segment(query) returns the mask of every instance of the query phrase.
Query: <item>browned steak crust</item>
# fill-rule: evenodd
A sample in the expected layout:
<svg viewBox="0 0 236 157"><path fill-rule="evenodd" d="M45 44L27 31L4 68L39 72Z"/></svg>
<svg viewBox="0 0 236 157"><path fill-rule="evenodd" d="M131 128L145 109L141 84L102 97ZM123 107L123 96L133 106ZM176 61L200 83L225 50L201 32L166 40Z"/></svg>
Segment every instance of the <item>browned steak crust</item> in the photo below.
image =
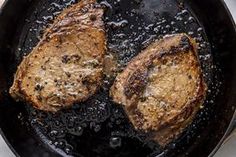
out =
<svg viewBox="0 0 236 157"><path fill-rule="evenodd" d="M104 10L93 0L83 0L69 8L65 9L57 18L50 28L46 30L42 39L39 43L28 56L24 58L22 62L18 67L12 87L10 89L10 93L13 98L23 100L29 102L36 108L47 111L57 111L63 108L72 106L72 103L84 101L96 92L102 81L104 56L106 49L106 40L104 28L104 24L102 20Z"/></svg>
<svg viewBox="0 0 236 157"><path fill-rule="evenodd" d="M177 137L191 122L196 113L203 103L206 93L206 86L203 77L197 54L197 46L194 40L189 37L185 34L176 34L174 35L164 37L164 39L154 42L131 61L123 72L117 76L110 92L111 96L116 103L124 105L125 110L130 120L136 129L152 133L152 138L157 141L160 145L164 146Z"/></svg>

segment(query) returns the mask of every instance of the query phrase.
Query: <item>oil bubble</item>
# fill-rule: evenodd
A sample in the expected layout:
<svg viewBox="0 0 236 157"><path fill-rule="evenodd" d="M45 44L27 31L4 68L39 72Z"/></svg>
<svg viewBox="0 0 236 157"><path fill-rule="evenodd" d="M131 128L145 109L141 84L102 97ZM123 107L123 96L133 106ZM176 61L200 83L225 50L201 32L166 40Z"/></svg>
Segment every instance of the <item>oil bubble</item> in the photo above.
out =
<svg viewBox="0 0 236 157"><path fill-rule="evenodd" d="M109 145L110 143L110 147L115 149L116 148L120 147L122 145L122 141L120 137L111 137L110 140Z"/></svg>

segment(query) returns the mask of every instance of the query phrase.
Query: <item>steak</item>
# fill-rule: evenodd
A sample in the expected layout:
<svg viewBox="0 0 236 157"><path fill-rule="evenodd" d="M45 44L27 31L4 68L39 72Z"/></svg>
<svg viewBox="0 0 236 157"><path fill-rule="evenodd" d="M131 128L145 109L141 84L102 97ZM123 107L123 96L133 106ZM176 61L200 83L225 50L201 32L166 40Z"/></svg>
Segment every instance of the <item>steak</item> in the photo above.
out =
<svg viewBox="0 0 236 157"><path fill-rule="evenodd" d="M192 121L196 114L203 104L206 94L207 87L205 82L203 76L198 58L197 45L195 41L185 34L176 34L174 35L166 36L161 40L154 42L144 50L129 63L123 72L118 75L110 91L111 96L116 103L123 105L129 119L135 128L138 130L150 133L151 139L157 142L162 146L165 146L178 137L183 131Z"/></svg>
<svg viewBox="0 0 236 157"><path fill-rule="evenodd" d="M106 49L106 37L104 29L104 24L102 20L104 10L93 0L83 0L78 3L66 9L56 18L54 22L49 28L45 30L44 34L41 40L28 56L26 56L18 67L17 71L14 78L14 82L10 90L11 96L17 100L26 101L31 104L36 108L42 110L55 112L63 108L71 107L75 103L81 102L86 100L97 91L102 82L103 76L103 69L104 57Z"/></svg>

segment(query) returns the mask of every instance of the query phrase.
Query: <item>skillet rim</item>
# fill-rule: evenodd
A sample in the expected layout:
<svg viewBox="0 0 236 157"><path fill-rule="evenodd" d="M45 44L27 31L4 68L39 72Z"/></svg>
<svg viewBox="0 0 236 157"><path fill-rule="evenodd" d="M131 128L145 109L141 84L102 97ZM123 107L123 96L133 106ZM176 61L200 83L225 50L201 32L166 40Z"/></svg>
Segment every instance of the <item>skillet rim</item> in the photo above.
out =
<svg viewBox="0 0 236 157"><path fill-rule="evenodd" d="M20 157L20 156L17 152L13 147L12 145L6 137L3 131L2 130L1 126L0 128L0 134L2 137L4 141L10 149L12 152L16 157ZM4 0L4 1L1 7L0 8L0 15L2 15L7 4L8 4L9 0Z"/></svg>
<svg viewBox="0 0 236 157"><path fill-rule="evenodd" d="M234 113L230 122L227 129L226 130L223 136L215 147L208 156L209 157L213 157L217 152L223 145L224 143L234 130L236 130L236 126L234 126L236 123L236 110L235 108ZM234 31L235 37L236 35L236 22L233 17L227 5L224 0L219 0L220 3L223 7L227 14L231 24Z"/></svg>
<svg viewBox="0 0 236 157"><path fill-rule="evenodd" d="M236 108L234 112L234 113L230 122L227 129L226 130L223 136L215 147L208 156L209 157L213 157L221 147L224 143L225 139L226 141L227 139L235 129L236 129L234 125L236 124ZM229 9L224 0L219 0L219 4L222 5L226 13L228 18L229 18L231 24L234 31L235 37L236 35L236 22L233 17ZM0 127L0 134L5 142L12 152L16 157L20 157L20 156L13 147L12 145L6 137L4 133ZM2 15L6 6L9 2L9 0L4 0L4 1L1 7L0 8L0 15Z"/></svg>

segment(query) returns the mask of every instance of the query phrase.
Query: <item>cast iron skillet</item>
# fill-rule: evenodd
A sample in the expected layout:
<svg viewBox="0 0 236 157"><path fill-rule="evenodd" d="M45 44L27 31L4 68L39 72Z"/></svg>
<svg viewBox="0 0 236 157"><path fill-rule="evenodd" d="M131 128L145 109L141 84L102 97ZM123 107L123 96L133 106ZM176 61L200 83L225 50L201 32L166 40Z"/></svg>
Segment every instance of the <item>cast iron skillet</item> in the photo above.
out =
<svg viewBox="0 0 236 157"><path fill-rule="evenodd" d="M29 53L39 40L43 29L49 25L54 17L65 7L77 2L74 0L7 0L0 12L0 108L0 123L1 133L14 153L18 156L27 157L82 156L91 157L98 156L102 157L111 156L168 156L181 157L185 156L196 157L204 157L213 155L233 129L235 116L236 90L236 52L236 33L233 21L224 3L220 0L193 0L189 1L169 0L108 0L101 3L107 8L104 18L106 24L109 52L116 56L119 67L124 67L128 61L153 40L160 38L166 34L185 32L196 38L200 45L199 56L207 83L209 88L204 108L199 112L194 121L179 138L165 148L161 148L156 142L146 140L146 134L135 131L127 119L122 109L113 103L108 96L108 92L114 78L105 77L104 85L97 94L84 103L75 105L72 109L64 110L56 114L40 112L25 104L12 100L8 94L8 90L12 83L14 73L23 56Z"/></svg>

